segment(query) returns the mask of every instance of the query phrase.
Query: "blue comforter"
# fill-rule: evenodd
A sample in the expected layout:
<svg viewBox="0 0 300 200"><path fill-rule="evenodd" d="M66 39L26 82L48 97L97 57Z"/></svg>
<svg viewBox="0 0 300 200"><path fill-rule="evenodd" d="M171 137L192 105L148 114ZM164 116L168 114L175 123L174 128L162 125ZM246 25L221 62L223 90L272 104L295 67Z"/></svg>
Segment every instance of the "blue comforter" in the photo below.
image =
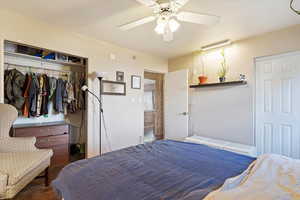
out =
<svg viewBox="0 0 300 200"><path fill-rule="evenodd" d="M249 157L221 150L216 149L203 145L171 141L166 140L132 147L106 154L100 157L79 161L66 166L52 183L53 188L66 200L180 200L201 200L210 192L220 187L224 182L228 178L236 176L244 171L254 159Z"/></svg>

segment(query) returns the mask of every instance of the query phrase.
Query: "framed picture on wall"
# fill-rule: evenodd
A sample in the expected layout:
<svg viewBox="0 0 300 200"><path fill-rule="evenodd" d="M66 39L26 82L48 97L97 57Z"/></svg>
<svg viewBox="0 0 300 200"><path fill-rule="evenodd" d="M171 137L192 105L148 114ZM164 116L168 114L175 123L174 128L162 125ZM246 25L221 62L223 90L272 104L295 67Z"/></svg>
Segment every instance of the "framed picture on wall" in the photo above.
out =
<svg viewBox="0 0 300 200"><path fill-rule="evenodd" d="M120 82L124 82L124 72L118 71L116 73L116 81Z"/></svg>
<svg viewBox="0 0 300 200"><path fill-rule="evenodd" d="M111 81L103 80L101 86L101 93L104 95L121 95L125 96L126 94L126 84L125 82Z"/></svg>
<svg viewBox="0 0 300 200"><path fill-rule="evenodd" d="M131 88L134 89L141 89L141 76L133 75L131 77Z"/></svg>

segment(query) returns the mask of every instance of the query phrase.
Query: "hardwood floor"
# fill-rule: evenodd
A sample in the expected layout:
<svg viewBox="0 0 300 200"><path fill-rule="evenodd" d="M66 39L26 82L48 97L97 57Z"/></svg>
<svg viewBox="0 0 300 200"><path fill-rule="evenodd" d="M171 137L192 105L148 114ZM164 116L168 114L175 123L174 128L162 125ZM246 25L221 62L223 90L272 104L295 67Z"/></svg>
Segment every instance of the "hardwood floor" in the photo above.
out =
<svg viewBox="0 0 300 200"><path fill-rule="evenodd" d="M60 200L56 194L51 187L51 181L55 179L58 175L61 170L64 166L60 166L62 167L53 167L49 169L49 179L50 185L49 187L45 187L44 182L44 178L34 180L28 185L17 195L11 200ZM70 156L70 162L74 162L85 158L85 154L75 154L77 155Z"/></svg>
<svg viewBox="0 0 300 200"><path fill-rule="evenodd" d="M60 200L52 189L51 186L47 187L44 186L44 179L37 179L33 181L18 194L13 200ZM55 167L57 168L52 168L49 170L50 180L51 181L55 179L62 168L63 167Z"/></svg>

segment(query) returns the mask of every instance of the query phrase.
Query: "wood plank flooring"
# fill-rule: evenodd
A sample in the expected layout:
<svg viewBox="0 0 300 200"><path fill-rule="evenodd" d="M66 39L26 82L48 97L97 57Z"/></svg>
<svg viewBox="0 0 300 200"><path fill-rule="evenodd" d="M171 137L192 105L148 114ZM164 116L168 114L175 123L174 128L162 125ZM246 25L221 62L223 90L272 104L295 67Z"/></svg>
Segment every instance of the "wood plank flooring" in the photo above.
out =
<svg viewBox="0 0 300 200"><path fill-rule="evenodd" d="M22 190L19 194L15 196L12 200L60 200L57 196L56 194L51 187L51 183L49 187L45 187L44 183L44 179L43 178L41 179L37 179L33 181ZM63 170L64 166L59 166L61 167L53 167L49 169L49 180L50 182L56 178L61 170L62 168ZM85 154L78 154L70 156L70 162L74 162L85 158Z"/></svg>
<svg viewBox="0 0 300 200"><path fill-rule="evenodd" d="M13 200L60 200L52 189L51 186L47 187L44 186L44 179L37 179L33 181L22 190ZM55 167L57 168L52 168L49 170L50 180L51 181L55 179L62 168L63 167Z"/></svg>

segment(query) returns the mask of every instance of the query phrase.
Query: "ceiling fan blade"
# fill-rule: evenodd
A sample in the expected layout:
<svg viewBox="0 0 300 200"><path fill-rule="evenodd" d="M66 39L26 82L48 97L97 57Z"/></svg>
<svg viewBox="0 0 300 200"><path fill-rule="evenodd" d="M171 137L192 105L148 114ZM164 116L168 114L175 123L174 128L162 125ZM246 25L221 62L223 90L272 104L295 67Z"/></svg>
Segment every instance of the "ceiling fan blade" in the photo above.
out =
<svg viewBox="0 0 300 200"><path fill-rule="evenodd" d="M136 26L141 26L141 25L149 23L155 20L157 18L154 16L149 16L133 22L119 26L119 27L121 30L125 31L138 27Z"/></svg>
<svg viewBox="0 0 300 200"><path fill-rule="evenodd" d="M214 25L220 22L220 17L211 15L201 14L189 12L180 12L177 16L178 20L185 22L187 22L204 25Z"/></svg>
<svg viewBox="0 0 300 200"><path fill-rule="evenodd" d="M177 9L178 9L186 5L189 1L190 0L173 0L173 1L176 5Z"/></svg>
<svg viewBox="0 0 300 200"><path fill-rule="evenodd" d="M154 0L135 0L138 2L149 7L154 7L158 5L158 3Z"/></svg>

